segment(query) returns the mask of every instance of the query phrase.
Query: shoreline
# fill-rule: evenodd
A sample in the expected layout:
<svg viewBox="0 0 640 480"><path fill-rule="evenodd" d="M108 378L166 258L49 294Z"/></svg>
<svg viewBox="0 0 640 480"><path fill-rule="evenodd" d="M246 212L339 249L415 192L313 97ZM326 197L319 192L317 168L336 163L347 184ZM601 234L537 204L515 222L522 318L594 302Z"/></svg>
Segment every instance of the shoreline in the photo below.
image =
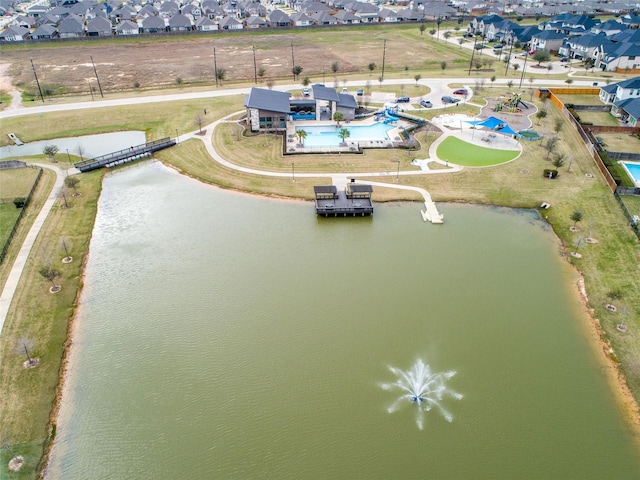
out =
<svg viewBox="0 0 640 480"><path fill-rule="evenodd" d="M579 277L567 285L571 290L583 317L579 320L588 335L590 345L597 360L604 368L605 378L624 423L629 427L636 444L636 449L640 452L640 406L631 393L625 376L617 363L610 355L614 352L609 341L605 339L599 319L594 316L595 311L590 305L585 286L585 278L578 268L568 261L566 246L551 224L540 215L541 220L549 226L560 248L559 257L573 274ZM37 478L43 479L50 461L65 382L68 374L70 351L73 344L74 333L80 299L84 290L85 270L91 253L89 248L83 259L78 289L72 314L67 325L67 339L64 344L61 366L58 375L58 383L54 400L46 429L49 434L37 472ZM303 198L251 192L239 188L224 186L197 178L173 165L154 159L157 162L179 174L209 186L245 195L261 197L265 199L304 202L312 202ZM485 204L458 199L458 201L441 203L458 203L488 207L516 209L521 208L492 204ZM412 200L390 200L381 203L402 202L420 203ZM88 238L90 244L92 234ZM102 189L103 176L100 184Z"/></svg>

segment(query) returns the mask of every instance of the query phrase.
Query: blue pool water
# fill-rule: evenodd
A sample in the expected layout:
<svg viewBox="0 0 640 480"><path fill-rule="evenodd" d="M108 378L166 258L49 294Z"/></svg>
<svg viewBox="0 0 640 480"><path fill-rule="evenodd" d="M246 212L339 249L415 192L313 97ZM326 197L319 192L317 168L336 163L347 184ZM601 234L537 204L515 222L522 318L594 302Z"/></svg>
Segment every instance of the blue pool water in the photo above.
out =
<svg viewBox="0 0 640 480"><path fill-rule="evenodd" d="M640 184L640 164L634 163L630 163L622 162L623 166L624 165L631 176L633 181L637 184L636 185Z"/></svg>
<svg viewBox="0 0 640 480"><path fill-rule="evenodd" d="M336 147L340 145L341 140L337 133L339 129L333 124L328 126L306 126L297 128L296 130L304 130L308 133L304 141L305 147ZM350 131L350 135L345 141L353 140L384 141L390 140L386 132L394 127L381 122L368 126L350 126L342 125L341 128L345 128Z"/></svg>

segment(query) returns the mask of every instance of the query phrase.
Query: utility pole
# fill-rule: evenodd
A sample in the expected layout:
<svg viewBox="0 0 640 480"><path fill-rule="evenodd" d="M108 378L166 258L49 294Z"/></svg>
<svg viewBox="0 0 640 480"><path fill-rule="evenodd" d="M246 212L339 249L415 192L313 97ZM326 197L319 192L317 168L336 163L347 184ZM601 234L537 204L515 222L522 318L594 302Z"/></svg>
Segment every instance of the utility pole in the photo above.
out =
<svg viewBox="0 0 640 480"><path fill-rule="evenodd" d="M31 62L32 68L36 82L41 98L42 102L44 103L44 99L42 90L38 79L34 65L32 60L31 58Z"/></svg>
<svg viewBox="0 0 640 480"><path fill-rule="evenodd" d="M508 72L508 68L512 57L513 43L513 41L511 41L510 44L510 49L509 54L507 58L505 70L505 76L507 76Z"/></svg>
<svg viewBox="0 0 640 480"><path fill-rule="evenodd" d="M216 87L218 87L219 86L218 79L217 62L216 59L216 51L214 47L213 51L214 63L214 72Z"/></svg>
<svg viewBox="0 0 640 480"><path fill-rule="evenodd" d="M383 55L382 64L381 79L384 80L385 61L386 57L386 40L387 39L383 40Z"/></svg>
<svg viewBox="0 0 640 480"><path fill-rule="evenodd" d="M521 89L524 78L526 70L526 66L528 57L528 51L525 55L524 63L523 67L520 81L519 86Z"/></svg>
<svg viewBox="0 0 640 480"><path fill-rule="evenodd" d="M257 71L256 58L255 45L252 46L253 50L253 54L254 70L254 79L256 85L257 83Z"/></svg>
<svg viewBox="0 0 640 480"><path fill-rule="evenodd" d="M293 79L295 83L296 77L296 75L294 70L296 65L295 64L294 50L293 43L291 43L291 47L292 65L292 69Z"/></svg>
<svg viewBox="0 0 640 480"><path fill-rule="evenodd" d="M472 54L470 61L468 75L469 77L471 73L472 64L473 66L473 61L476 49L477 36L474 36L474 44Z"/></svg>
<svg viewBox="0 0 640 480"><path fill-rule="evenodd" d="M94 62L92 56L90 56L91 61L93 66L95 76L96 76L97 81L100 92L100 94L102 98L104 97L100 82Z"/></svg>

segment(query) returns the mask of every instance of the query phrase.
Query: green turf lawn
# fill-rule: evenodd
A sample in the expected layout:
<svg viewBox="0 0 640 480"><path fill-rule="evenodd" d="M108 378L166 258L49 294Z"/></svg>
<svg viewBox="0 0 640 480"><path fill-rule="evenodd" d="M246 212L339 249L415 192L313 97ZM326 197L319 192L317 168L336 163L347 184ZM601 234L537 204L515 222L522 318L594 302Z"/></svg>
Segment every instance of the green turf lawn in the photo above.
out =
<svg viewBox="0 0 640 480"><path fill-rule="evenodd" d="M13 203L7 203L5 204L0 204L0 246L5 242L9 233L13 227L15 223L20 212L20 209L16 208Z"/></svg>
<svg viewBox="0 0 640 480"><path fill-rule="evenodd" d="M437 154L438 158L442 159L461 166L476 167L496 165L508 162L516 158L521 153L516 150L498 150L474 145L452 136L450 136L443 141L437 148Z"/></svg>

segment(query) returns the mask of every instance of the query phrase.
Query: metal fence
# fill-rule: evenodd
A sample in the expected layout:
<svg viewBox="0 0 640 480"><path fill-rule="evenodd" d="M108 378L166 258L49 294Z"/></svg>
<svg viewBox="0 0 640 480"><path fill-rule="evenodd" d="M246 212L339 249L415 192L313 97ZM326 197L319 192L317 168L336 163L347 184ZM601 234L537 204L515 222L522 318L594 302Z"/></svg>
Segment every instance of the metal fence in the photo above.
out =
<svg viewBox="0 0 640 480"><path fill-rule="evenodd" d="M38 167L28 167L31 168L38 168L38 174L34 182L30 191L25 199L25 202L21 209L19 214L14 224L12 229L0 250L0 265L4 260L5 256L11 242L17 231L18 227L26 209L30 202L34 192L40 180L43 173L42 168Z"/></svg>
<svg viewBox="0 0 640 480"><path fill-rule="evenodd" d="M637 216L633 216L628 210L621 197L616 190L614 191L614 195L620 206L623 212L628 220L631 227L635 233L640 241L640 224L639 226L640 221Z"/></svg>

